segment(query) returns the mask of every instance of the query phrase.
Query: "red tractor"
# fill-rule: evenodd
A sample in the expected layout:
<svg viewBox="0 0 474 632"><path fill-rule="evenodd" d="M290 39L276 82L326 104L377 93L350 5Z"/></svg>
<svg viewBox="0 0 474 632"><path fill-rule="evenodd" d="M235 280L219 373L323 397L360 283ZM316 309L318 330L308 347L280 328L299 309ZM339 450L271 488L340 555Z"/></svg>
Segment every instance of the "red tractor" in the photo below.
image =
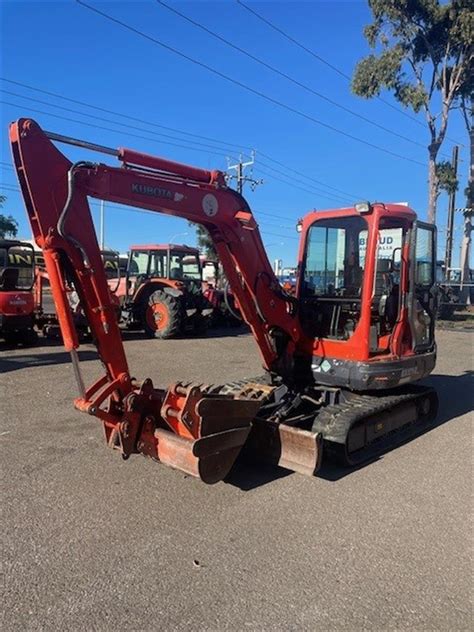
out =
<svg viewBox="0 0 474 632"><path fill-rule="evenodd" d="M113 263L110 253L102 253L109 286L120 302L122 319L129 328L139 328L144 330L148 336L157 338L166 339L185 333L202 333L206 331L212 307L203 295L202 286L202 272L198 250L187 246L170 244L160 245L133 245L130 251L125 274L118 279L112 272L107 271ZM120 266L116 264L115 270Z"/></svg>
<svg viewBox="0 0 474 632"><path fill-rule="evenodd" d="M0 337L5 339L7 343L21 344L27 346L35 344L37 340L37 334L34 328L34 320L35 306L33 293L35 256L34 250L31 244L19 241L1 239L0 244Z"/></svg>
<svg viewBox="0 0 474 632"><path fill-rule="evenodd" d="M201 256L201 264L203 271L203 277L202 286L204 296L212 308L212 312L210 318L212 325L219 326L223 325L234 326L242 325L244 322L239 310L238 304L227 280L220 264L217 260L209 259Z"/></svg>

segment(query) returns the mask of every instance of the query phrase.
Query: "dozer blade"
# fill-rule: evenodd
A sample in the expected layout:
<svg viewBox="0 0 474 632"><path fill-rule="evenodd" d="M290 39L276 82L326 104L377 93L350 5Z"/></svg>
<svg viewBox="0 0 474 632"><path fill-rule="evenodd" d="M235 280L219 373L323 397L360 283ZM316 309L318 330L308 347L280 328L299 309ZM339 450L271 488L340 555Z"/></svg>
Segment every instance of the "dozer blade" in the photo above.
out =
<svg viewBox="0 0 474 632"><path fill-rule="evenodd" d="M322 437L320 433L306 430L301 428L257 416L253 421L249 437L243 451L244 456L256 462L264 462L306 475L313 476L320 468L322 453ZM220 387L220 392L227 393L238 399L246 399L257 400L262 404L268 401L277 387L262 383L260 379L255 379L238 381Z"/></svg>
<svg viewBox="0 0 474 632"><path fill-rule="evenodd" d="M306 475L313 476L318 470L321 464L322 450L321 434L287 425L259 419L253 421L249 439L245 447L245 454L253 459L275 465Z"/></svg>
<svg viewBox="0 0 474 632"><path fill-rule="evenodd" d="M325 453L341 464L347 466L354 466L365 462L421 433L429 427L435 420L438 408L438 398L434 389L417 385L411 385L397 390L394 394L354 395L345 403L324 407L318 415L313 425L313 430L323 434Z"/></svg>

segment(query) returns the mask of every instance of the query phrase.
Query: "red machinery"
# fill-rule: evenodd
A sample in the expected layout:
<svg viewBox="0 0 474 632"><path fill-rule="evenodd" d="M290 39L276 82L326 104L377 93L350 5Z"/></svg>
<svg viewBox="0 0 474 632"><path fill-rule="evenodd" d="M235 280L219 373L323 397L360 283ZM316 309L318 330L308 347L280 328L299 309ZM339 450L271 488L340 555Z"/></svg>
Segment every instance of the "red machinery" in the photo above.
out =
<svg viewBox="0 0 474 632"><path fill-rule="evenodd" d="M225 477L244 444L264 458L300 472L315 473L320 462L322 439L328 452L336 453L345 463L355 464L429 424L436 414L437 399L435 391L411 383L429 374L435 364L433 297L435 257L435 228L419 223L413 210L400 205L378 203L308 215L299 226L302 232L297 297L284 293L267 258L255 220L245 198L227 187L222 172L194 168L127 149L111 149L43 131L33 120L20 119L9 128L13 157L34 236L43 251L66 349L70 351L80 394L75 407L102 420L108 444L126 456L142 453L213 483ZM177 216L206 226L244 318L250 327L262 355L266 378L219 387L177 383L166 390L154 388L149 378L140 384L131 379L87 201L88 196ZM104 376L86 390L77 357L78 341L66 293L67 283L76 288L105 370ZM73 164L52 144L52 140L77 145L117 157L121 166L80 161ZM383 249L389 238L397 244L387 256Z"/></svg>
<svg viewBox="0 0 474 632"><path fill-rule="evenodd" d="M35 257L34 249L31 244L15 240L0 239L0 336L8 342L28 346L35 344L37 340L37 336L34 326L35 305L33 292Z"/></svg>
<svg viewBox="0 0 474 632"><path fill-rule="evenodd" d="M207 329L208 316L213 309L203 295L202 284L202 273L198 250L184 245L162 244L131 246L125 274L116 282L113 278L109 279L109 286L120 302L122 318L129 328L143 328L148 336L165 339L187 332L202 333Z"/></svg>
<svg viewBox="0 0 474 632"><path fill-rule="evenodd" d="M50 281L48 273L45 267L43 256L36 255L35 281L34 288L34 300L35 304L34 317L34 323L37 329L46 337L52 339L57 339L61 337L61 331L49 291L50 285ZM69 303L74 322L75 329L81 342L89 338L89 333L88 324L84 316L78 297L77 292L68 286L66 289Z"/></svg>
<svg viewBox="0 0 474 632"><path fill-rule="evenodd" d="M221 267L218 261L201 256L201 263L203 271L203 279L202 284L203 294L206 300L212 308L212 312L210 317L212 325L219 326L224 325L237 326L242 324L242 318L240 314L234 297L229 287L229 284L222 272Z"/></svg>

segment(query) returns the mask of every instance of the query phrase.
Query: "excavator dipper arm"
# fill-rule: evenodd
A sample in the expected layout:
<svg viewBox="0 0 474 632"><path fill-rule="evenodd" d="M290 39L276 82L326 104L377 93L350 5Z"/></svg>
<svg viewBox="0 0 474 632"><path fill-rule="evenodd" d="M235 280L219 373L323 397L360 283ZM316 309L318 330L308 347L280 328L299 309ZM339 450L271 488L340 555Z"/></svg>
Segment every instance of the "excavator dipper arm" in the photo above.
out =
<svg viewBox="0 0 474 632"><path fill-rule="evenodd" d="M31 119L21 119L11 125L10 136L14 162L35 240L42 249L65 347L70 351L80 395L75 401L76 408L101 418L109 445L120 450L125 458L134 452L141 452L210 482L222 479L228 472L249 434L251 423L261 404L259 400L217 395L201 385L176 383L166 391L154 389L150 379L138 385L130 376L113 303L111 299L88 203L88 196L184 218L204 225L210 232L233 292L258 344L265 368L283 376L291 373L291 362L297 345L304 335L294 312L294 300L282 290L267 258L254 217L244 198L227 187L222 172L199 169L127 149L112 149L45 132ZM105 371L105 375L87 390L82 380L77 352L79 344L65 287L73 285L79 296ZM83 161L72 163L57 149L52 140L80 146L118 157L120 167ZM285 442L275 425L268 429L268 441L260 439L263 452L269 445L270 459L284 465ZM296 438L307 444L311 453L309 469L314 471L319 461L318 436ZM293 445L295 440L290 428L284 434ZM307 457L302 470L308 471Z"/></svg>

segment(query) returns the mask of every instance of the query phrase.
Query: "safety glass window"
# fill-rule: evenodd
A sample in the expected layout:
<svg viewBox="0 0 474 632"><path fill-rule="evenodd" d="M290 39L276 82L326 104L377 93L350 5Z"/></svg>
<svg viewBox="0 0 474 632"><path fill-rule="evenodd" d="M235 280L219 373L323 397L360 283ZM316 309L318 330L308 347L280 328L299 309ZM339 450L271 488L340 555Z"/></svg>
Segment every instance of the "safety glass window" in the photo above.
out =
<svg viewBox="0 0 474 632"><path fill-rule="evenodd" d="M150 267L150 275L161 278L167 278L167 252L153 252L151 256Z"/></svg>
<svg viewBox="0 0 474 632"><path fill-rule="evenodd" d="M149 253L142 251L133 251L131 256L130 267L130 275L138 275L147 274L148 270Z"/></svg>
<svg viewBox="0 0 474 632"><path fill-rule="evenodd" d="M362 288L364 259L361 255L360 243L361 236L367 229L367 223L362 217L344 217L318 221L310 228L307 243L304 273L304 294L311 296L349 296L360 297Z"/></svg>
<svg viewBox="0 0 474 632"><path fill-rule="evenodd" d="M191 255L184 253L175 253L171 253L170 264L170 278L175 279L185 279L200 280L201 277L199 261L196 255Z"/></svg>
<svg viewBox="0 0 474 632"><path fill-rule="evenodd" d="M29 248L13 247L7 249L4 248L0 249L0 284L3 290L28 290L32 287L34 280L34 267L35 263L33 250Z"/></svg>
<svg viewBox="0 0 474 632"><path fill-rule="evenodd" d="M431 287L434 283L433 272L433 262L434 258L433 249L433 230L419 226L417 227L416 242L416 250L415 254L416 264L416 285Z"/></svg>

